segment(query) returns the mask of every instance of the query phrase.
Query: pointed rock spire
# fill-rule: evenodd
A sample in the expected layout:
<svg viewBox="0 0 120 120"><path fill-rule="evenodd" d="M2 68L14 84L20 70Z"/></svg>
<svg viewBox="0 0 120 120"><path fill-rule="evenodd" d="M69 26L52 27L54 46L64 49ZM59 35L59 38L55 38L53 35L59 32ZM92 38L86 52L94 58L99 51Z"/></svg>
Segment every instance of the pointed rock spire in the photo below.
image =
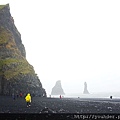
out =
<svg viewBox="0 0 120 120"><path fill-rule="evenodd" d="M87 89L87 84L88 83L84 82L84 89L83 94L89 94L88 90Z"/></svg>
<svg viewBox="0 0 120 120"><path fill-rule="evenodd" d="M61 85L61 81L59 80L58 80L55 85L52 89L51 95L64 95L65 94L63 90Z"/></svg>

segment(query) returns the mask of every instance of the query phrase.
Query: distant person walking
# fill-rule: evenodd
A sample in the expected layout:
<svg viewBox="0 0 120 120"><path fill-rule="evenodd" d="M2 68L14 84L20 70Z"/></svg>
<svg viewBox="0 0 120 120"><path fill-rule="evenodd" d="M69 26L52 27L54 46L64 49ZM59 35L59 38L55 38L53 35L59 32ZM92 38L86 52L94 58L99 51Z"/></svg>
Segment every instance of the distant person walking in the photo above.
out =
<svg viewBox="0 0 120 120"><path fill-rule="evenodd" d="M110 99L112 99L112 96L110 96Z"/></svg>
<svg viewBox="0 0 120 120"><path fill-rule="evenodd" d="M29 92L25 98L27 105L27 107L31 106L31 96Z"/></svg>
<svg viewBox="0 0 120 120"><path fill-rule="evenodd" d="M14 101L15 99L15 94L13 92L12 97Z"/></svg>
<svg viewBox="0 0 120 120"><path fill-rule="evenodd" d="M62 98L61 94L60 96L60 100Z"/></svg>
<svg viewBox="0 0 120 120"><path fill-rule="evenodd" d="M18 95L21 97L23 96L22 92Z"/></svg>

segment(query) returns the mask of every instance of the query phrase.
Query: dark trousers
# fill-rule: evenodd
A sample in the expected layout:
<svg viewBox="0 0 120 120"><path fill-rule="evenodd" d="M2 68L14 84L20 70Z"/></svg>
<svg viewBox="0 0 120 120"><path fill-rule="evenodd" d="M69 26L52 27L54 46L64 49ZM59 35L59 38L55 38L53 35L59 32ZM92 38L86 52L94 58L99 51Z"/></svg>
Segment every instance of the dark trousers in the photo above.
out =
<svg viewBox="0 0 120 120"><path fill-rule="evenodd" d="M31 105L31 103L29 102L27 102L27 106Z"/></svg>

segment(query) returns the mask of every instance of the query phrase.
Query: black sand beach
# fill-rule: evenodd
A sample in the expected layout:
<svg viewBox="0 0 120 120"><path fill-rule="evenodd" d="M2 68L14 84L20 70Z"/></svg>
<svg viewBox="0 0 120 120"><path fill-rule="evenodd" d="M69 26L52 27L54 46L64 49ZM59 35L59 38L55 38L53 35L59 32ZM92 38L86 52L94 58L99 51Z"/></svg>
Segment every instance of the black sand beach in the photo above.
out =
<svg viewBox="0 0 120 120"><path fill-rule="evenodd" d="M89 98L61 98L63 99L57 98L48 98L32 97L32 101L31 106L27 108L25 100L23 97L21 99L20 97L13 100L12 97L8 96L0 96L0 113L48 113L46 112L51 113L120 113L120 99L113 99L105 98L107 99ZM44 110L45 107L49 108L47 109L49 110Z"/></svg>
<svg viewBox="0 0 120 120"><path fill-rule="evenodd" d="M15 99L15 100L10 96L0 96L0 120L57 120L84 119L94 120L99 119L109 119L109 118L113 120L114 119L120 119L120 99L110 99L88 98L61 98L63 99L57 98L48 98L32 97L32 102L30 107L27 107L24 97L20 98L20 97Z"/></svg>

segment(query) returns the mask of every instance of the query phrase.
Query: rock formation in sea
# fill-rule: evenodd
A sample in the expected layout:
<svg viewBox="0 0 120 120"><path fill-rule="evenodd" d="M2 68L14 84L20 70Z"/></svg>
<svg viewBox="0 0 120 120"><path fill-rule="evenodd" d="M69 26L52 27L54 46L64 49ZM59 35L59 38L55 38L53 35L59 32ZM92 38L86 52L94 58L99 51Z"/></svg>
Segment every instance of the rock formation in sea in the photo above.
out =
<svg viewBox="0 0 120 120"><path fill-rule="evenodd" d="M84 89L83 94L89 94L87 87L87 83L85 81L84 84Z"/></svg>
<svg viewBox="0 0 120 120"><path fill-rule="evenodd" d="M34 70L33 66L29 64L27 60L26 59L26 53L24 45L22 44L21 35L17 29L14 23L14 20L10 13L10 9L9 4L5 5L0 5L0 95L10 95L14 93L15 94L19 94L20 92L24 93L28 93L29 92L32 94L43 97L44 95L46 98L46 93L44 88L43 88L39 78L38 77Z"/></svg>
<svg viewBox="0 0 120 120"><path fill-rule="evenodd" d="M52 89L51 95L64 95L65 94L63 90L61 85L61 81L59 80L58 80L55 85Z"/></svg>

